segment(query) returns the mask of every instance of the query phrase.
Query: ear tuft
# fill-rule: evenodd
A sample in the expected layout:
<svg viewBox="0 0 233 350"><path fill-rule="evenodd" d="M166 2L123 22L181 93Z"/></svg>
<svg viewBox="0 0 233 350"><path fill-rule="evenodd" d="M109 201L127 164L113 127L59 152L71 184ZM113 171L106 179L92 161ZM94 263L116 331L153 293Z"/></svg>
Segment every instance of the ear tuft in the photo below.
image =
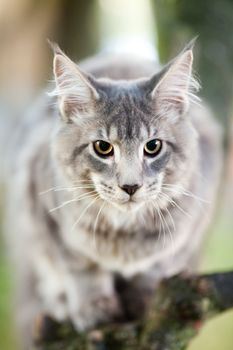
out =
<svg viewBox="0 0 233 350"><path fill-rule="evenodd" d="M47 39L47 42L50 47L52 50L55 56L55 54L58 54L63 54L63 53L59 46L56 42L54 42L49 39Z"/></svg>
<svg viewBox="0 0 233 350"><path fill-rule="evenodd" d="M197 34L193 39L192 38L184 48L182 52L185 52L189 50L193 51L194 47L199 36Z"/></svg>

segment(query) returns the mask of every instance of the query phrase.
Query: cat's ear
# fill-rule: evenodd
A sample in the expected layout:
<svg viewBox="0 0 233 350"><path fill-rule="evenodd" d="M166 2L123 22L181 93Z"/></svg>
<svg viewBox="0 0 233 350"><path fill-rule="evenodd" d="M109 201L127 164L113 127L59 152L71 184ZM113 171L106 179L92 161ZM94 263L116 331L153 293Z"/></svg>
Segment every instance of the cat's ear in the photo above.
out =
<svg viewBox="0 0 233 350"><path fill-rule="evenodd" d="M92 84L89 77L79 69L79 67L62 52L58 45L49 43L53 47L54 55L53 68L56 86L55 90L52 91L51 95L58 97L60 111L63 118L68 121L75 121L90 117L92 117L94 113L94 108L95 102L100 98L98 93Z"/></svg>
<svg viewBox="0 0 233 350"><path fill-rule="evenodd" d="M188 109L191 101L196 102L200 99L194 93L199 90L199 84L192 75L193 54L192 49L193 48L187 47L182 53L169 64L167 66L161 74L151 94L152 99L154 99L159 114L166 114L169 112L178 115L184 114Z"/></svg>

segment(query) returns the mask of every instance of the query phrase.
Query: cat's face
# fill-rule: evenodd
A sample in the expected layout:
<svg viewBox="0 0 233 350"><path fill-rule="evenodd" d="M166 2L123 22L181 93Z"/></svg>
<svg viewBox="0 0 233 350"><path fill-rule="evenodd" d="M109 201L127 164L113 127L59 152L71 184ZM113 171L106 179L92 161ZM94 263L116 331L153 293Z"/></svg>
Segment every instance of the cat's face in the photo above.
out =
<svg viewBox="0 0 233 350"><path fill-rule="evenodd" d="M96 80L81 73L71 61L59 51L55 57L55 75L57 83L57 90L55 94L59 95L62 118L62 125L56 139L56 153L66 175L74 184L86 184L87 191L94 189L101 198L123 210L137 210L142 204L151 202L159 204L166 200L163 189L171 185L179 185L182 179L190 166L190 159L195 146L195 133L188 119L184 116L189 104L189 95L191 80L191 72L192 56L189 49L181 55L173 65L161 75L148 80L122 82L113 82L102 79Z"/></svg>

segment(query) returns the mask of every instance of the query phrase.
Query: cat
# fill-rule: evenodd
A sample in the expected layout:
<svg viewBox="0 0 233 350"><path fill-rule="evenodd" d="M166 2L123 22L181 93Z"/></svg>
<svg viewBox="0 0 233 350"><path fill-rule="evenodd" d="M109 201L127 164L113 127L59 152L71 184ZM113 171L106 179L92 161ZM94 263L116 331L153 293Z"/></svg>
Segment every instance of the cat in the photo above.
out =
<svg viewBox="0 0 233 350"><path fill-rule="evenodd" d="M144 290L153 290L159 280L185 270L192 271L196 267L201 248L214 207L221 166L221 132L208 108L202 104L196 94L200 86L192 74L193 52L192 42L175 58L161 69L152 61L128 57L97 56L81 63L80 67L67 57L57 45L53 43L55 89L46 97L40 97L22 122L11 152L13 163L9 189L10 193L7 236L18 279L18 317L22 330L23 338L32 338L34 321L38 315L45 314L58 321L71 320L76 329L82 331L121 316L124 311L115 284L116 276L121 276L138 291L139 300Z"/></svg>

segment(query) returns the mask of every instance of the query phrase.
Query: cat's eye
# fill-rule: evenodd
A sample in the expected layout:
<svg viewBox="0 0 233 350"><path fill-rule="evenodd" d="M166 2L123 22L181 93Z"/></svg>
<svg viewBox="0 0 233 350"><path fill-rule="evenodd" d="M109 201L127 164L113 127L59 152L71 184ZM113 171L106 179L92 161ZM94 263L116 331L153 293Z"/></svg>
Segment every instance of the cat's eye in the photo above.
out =
<svg viewBox="0 0 233 350"><path fill-rule="evenodd" d="M146 143L144 147L144 154L148 156L153 157L157 156L160 152L162 148L162 141L158 139L153 139Z"/></svg>
<svg viewBox="0 0 233 350"><path fill-rule="evenodd" d="M112 156L114 152L113 146L109 143L105 141L101 140L98 140L94 142L93 145L95 152L100 156L105 157Z"/></svg>

